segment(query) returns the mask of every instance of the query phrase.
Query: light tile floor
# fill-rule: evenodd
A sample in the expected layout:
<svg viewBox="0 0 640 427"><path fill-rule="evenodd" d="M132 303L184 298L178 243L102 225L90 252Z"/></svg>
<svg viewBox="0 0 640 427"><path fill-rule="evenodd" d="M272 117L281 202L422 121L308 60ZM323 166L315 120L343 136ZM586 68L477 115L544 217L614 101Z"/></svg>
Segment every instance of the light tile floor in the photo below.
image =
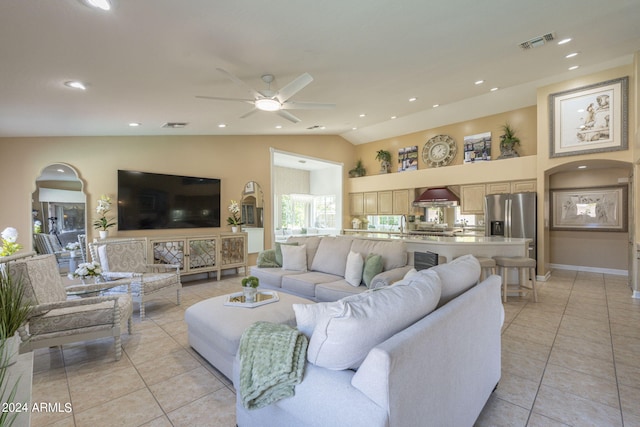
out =
<svg viewBox="0 0 640 427"><path fill-rule="evenodd" d="M493 394L477 422L476 426L640 426L640 300L634 300L624 277L569 271L554 271L550 281L539 284L539 303L534 303L527 298L511 297L505 307L506 314L502 343L502 377L497 391ZM45 412L32 414L32 426L235 426L235 393L230 382L188 346L183 310L202 299L237 291L240 278L234 277L212 282L192 282L184 285L182 306L176 306L172 295L158 298L147 305L147 320L135 322L134 333L123 337L124 352L121 360L115 363L112 340L98 340L36 351L34 367L33 402L72 403L72 412Z"/></svg>

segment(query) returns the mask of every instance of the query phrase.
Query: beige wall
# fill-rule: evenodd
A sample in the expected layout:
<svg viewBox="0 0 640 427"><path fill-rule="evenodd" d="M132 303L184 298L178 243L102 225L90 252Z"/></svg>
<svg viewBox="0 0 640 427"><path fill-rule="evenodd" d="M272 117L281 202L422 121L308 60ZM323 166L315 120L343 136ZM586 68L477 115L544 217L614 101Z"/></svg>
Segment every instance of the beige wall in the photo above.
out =
<svg viewBox="0 0 640 427"><path fill-rule="evenodd" d="M87 195L88 223L94 219L96 202L101 194L117 195L117 169L123 169L193 176L222 178L222 200L223 210L228 204L230 199L239 199L245 183L251 180L258 182L265 193L265 246L271 247L272 223L271 214L272 210L270 172L270 147L285 151L347 164L351 164L355 156L355 147L339 136L165 136L137 137L123 136L114 137L0 138L0 153L3 165L0 169L0 228L15 226L20 233L19 242L27 248L31 246L30 231L31 194L35 188L35 179L49 163L67 163L75 168L84 182ZM117 232L118 236L194 234L201 234L208 229L169 230ZM97 232L89 228L89 240L97 236ZM222 230L227 230L225 211Z"/></svg>

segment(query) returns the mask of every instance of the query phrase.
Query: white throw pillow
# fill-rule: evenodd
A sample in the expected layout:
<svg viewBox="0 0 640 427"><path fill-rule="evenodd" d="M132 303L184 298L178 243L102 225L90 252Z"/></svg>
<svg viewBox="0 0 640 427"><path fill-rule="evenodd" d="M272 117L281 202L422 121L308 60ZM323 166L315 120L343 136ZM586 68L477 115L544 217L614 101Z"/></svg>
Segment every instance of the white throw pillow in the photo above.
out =
<svg viewBox="0 0 640 427"><path fill-rule="evenodd" d="M358 300L363 298L367 298L371 291L370 289L361 293L352 295L344 298L338 301L307 304L292 304L293 309L296 317L296 323L297 329L309 338L310 338L317 323L322 318L338 314L343 310L343 301L349 301Z"/></svg>
<svg viewBox="0 0 640 427"><path fill-rule="evenodd" d="M282 265L282 270L301 271L307 271L307 266L306 245L297 246L291 245L281 245L282 257L283 260Z"/></svg>
<svg viewBox="0 0 640 427"><path fill-rule="evenodd" d="M435 271L440 277L442 284L441 300L437 306L441 306L458 296L477 284L481 273L481 267L479 261L472 255L463 255L447 263L438 265L426 270L420 270L421 274Z"/></svg>
<svg viewBox="0 0 640 427"><path fill-rule="evenodd" d="M360 286L362 280L364 264L364 260L361 254L356 252L350 251L347 260L345 274L345 280L351 285L355 287Z"/></svg>
<svg viewBox="0 0 640 427"><path fill-rule="evenodd" d="M318 319L308 347L307 357L309 362L321 367L334 370L357 369L371 349L428 314L435 308L440 298L441 284L437 274L421 274L420 277L400 282L390 286L369 291L365 298L338 301L339 305L333 306Z"/></svg>

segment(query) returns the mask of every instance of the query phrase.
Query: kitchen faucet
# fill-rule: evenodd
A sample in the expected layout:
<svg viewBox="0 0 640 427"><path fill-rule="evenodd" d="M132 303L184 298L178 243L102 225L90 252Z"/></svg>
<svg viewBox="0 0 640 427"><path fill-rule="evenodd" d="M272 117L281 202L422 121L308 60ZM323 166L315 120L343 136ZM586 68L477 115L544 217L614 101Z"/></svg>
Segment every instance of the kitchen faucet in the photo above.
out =
<svg viewBox="0 0 640 427"><path fill-rule="evenodd" d="M404 234L404 229L406 226L407 219L406 215L402 214L400 220L400 227L399 225L400 234Z"/></svg>

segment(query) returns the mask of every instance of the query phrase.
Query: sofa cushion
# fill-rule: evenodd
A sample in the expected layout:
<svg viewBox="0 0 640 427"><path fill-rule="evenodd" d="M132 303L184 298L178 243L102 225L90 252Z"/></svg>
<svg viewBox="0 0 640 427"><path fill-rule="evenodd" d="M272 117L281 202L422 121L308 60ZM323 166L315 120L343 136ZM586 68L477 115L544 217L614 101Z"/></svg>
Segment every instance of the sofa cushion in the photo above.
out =
<svg viewBox="0 0 640 427"><path fill-rule="evenodd" d="M355 287L360 286L362 280L364 265L364 260L361 254L350 250L347 260L345 273L344 275L346 282Z"/></svg>
<svg viewBox="0 0 640 427"><path fill-rule="evenodd" d="M442 289L440 301L437 306L442 306L448 302L477 284L481 274L481 269L479 261L472 255L463 255L447 263L438 265L426 270L421 270L420 273L435 272L439 275L442 283Z"/></svg>
<svg viewBox="0 0 640 427"><path fill-rule="evenodd" d="M282 256L282 248L281 250L282 245L292 245L296 246L299 244L296 242L276 242L275 245L275 259L277 264L278 264L281 268L283 259Z"/></svg>
<svg viewBox="0 0 640 427"><path fill-rule="evenodd" d="M259 268L253 265L250 269L252 275L258 278L260 282L260 286L266 285L266 287L277 288L282 288L282 280L284 276L292 275L301 274L301 272L287 270L283 270L281 267L269 268Z"/></svg>
<svg viewBox="0 0 640 427"><path fill-rule="evenodd" d="M294 304L292 305L296 318L296 325L298 330L310 338L317 323L322 319L328 316L338 315L343 311L344 302L348 301L352 301L368 297L367 293L361 293L357 294L353 294L341 300L314 304ZM352 288L349 284L345 284L345 286Z"/></svg>
<svg viewBox="0 0 640 427"><path fill-rule="evenodd" d="M298 245L305 245L307 249L307 267L309 268L312 264L319 245L322 238L319 236L294 236L296 237L291 237L286 241L289 243L298 243Z"/></svg>
<svg viewBox="0 0 640 427"><path fill-rule="evenodd" d="M281 245L282 257L282 269L286 270L295 271L307 272L307 267L306 246L304 245L299 246L295 245Z"/></svg>
<svg viewBox="0 0 640 427"><path fill-rule="evenodd" d="M296 295L302 296L306 298L315 298L315 290L316 284L332 282L343 279L343 277L325 273L313 271L299 273L301 272L296 272L295 274L283 276L281 286L283 290L287 290Z"/></svg>
<svg viewBox="0 0 640 427"><path fill-rule="evenodd" d="M381 255L383 260L383 271L387 271L395 268L404 267L407 263L407 253L406 244L402 241L380 241L361 239L354 239L351 250L358 252L364 257L372 253L375 253Z"/></svg>
<svg viewBox="0 0 640 427"><path fill-rule="evenodd" d="M368 287L370 287L372 280L375 276L383 271L383 260L381 255L370 253L366 258L364 262L363 279L364 284Z"/></svg>
<svg viewBox="0 0 640 427"><path fill-rule="evenodd" d="M368 291L351 299L345 299L335 302L337 308L332 307L318 319L310 341L307 356L310 363L329 369L357 369L372 348L431 312L436 306L440 298L441 284L437 274L427 272L411 280L403 280L389 287Z"/></svg>
<svg viewBox="0 0 640 427"><path fill-rule="evenodd" d="M346 282L346 280L339 280L334 282L322 283L316 285L315 292L315 299L318 301L336 301L343 298L358 295L368 290L367 286L362 285L355 287Z"/></svg>
<svg viewBox="0 0 640 427"><path fill-rule="evenodd" d="M321 240L312 263L311 270L331 274L342 277L344 277L346 266L346 262L352 243L353 239L342 237L336 237L324 236Z"/></svg>

